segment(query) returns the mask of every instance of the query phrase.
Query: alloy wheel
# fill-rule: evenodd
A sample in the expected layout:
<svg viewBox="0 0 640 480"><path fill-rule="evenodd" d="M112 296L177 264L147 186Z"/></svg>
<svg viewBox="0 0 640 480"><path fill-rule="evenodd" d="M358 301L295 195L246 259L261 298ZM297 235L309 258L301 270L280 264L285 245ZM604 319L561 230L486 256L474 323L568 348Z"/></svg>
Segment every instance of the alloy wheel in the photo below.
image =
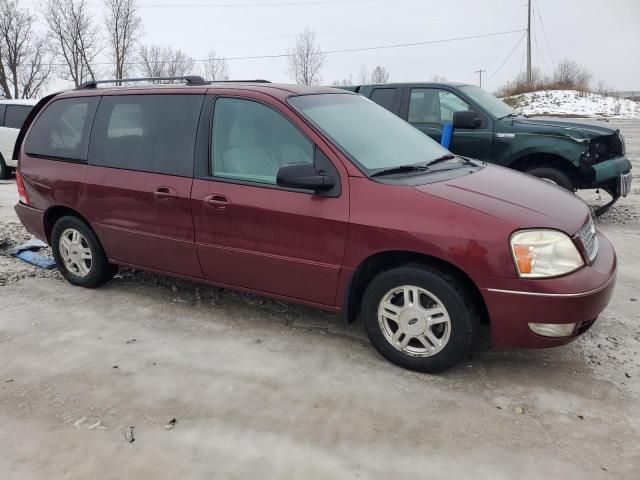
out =
<svg viewBox="0 0 640 480"><path fill-rule="evenodd" d="M65 265L69 272L78 277L82 278L86 276L90 273L92 265L92 252L86 239L78 230L71 228L67 228L61 234L59 240L59 251Z"/></svg>
<svg viewBox="0 0 640 480"><path fill-rule="evenodd" d="M422 357L433 356L442 350L448 343L451 332L451 320L448 312L443 303L432 293L425 289L415 286L406 285L394 288L386 293L379 304L378 311L378 320L379 326L386 340L396 349L411 356Z"/></svg>

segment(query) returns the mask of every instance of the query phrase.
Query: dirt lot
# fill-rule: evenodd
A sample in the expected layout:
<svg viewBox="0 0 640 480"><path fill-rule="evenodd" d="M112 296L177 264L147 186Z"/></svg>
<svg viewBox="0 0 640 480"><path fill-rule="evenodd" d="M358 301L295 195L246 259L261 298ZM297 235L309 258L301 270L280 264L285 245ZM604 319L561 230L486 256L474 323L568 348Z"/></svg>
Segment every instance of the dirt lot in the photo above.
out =
<svg viewBox="0 0 640 480"><path fill-rule="evenodd" d="M583 337L565 348L534 351L482 351L455 369L438 376L416 374L395 367L383 360L369 345L359 325L344 327L339 318L295 306L127 270L105 287L93 291L74 288L63 282L55 272L44 272L0 254L0 471L3 479L243 478L444 478L538 479L543 478L637 478L640 465L640 318L640 122L620 121L636 171L636 191L597 223L612 240L619 255L619 278L613 301L595 326ZM25 237L11 209L17 198L13 182L0 184L0 239L12 244ZM133 425L134 443L126 441Z"/></svg>

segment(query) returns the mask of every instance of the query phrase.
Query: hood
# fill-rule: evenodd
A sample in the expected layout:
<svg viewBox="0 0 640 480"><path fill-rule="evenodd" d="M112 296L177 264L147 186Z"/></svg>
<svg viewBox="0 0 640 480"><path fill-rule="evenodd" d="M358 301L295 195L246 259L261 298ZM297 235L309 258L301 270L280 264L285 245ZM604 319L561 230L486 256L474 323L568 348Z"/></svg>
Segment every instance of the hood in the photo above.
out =
<svg viewBox="0 0 640 480"><path fill-rule="evenodd" d="M584 225L590 215L589 207L577 196L553 184L513 170L493 165L489 165L475 173L441 182L415 186L418 191L459 204L495 217L512 224L514 228L553 228L564 232L572 236Z"/></svg>
<svg viewBox="0 0 640 480"><path fill-rule="evenodd" d="M600 136L607 135L611 135L615 134L617 130L612 127L562 120L532 119L522 118L515 118L502 120L509 122L513 121L514 126L517 125L528 130L532 133L549 134L561 132L576 139L589 139Z"/></svg>

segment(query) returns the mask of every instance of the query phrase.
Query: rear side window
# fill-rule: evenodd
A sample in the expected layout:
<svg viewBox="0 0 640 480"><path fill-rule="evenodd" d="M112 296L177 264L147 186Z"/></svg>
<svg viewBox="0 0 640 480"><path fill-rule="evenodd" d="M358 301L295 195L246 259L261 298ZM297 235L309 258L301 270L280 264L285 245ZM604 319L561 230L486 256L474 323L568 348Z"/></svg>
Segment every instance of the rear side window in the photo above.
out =
<svg viewBox="0 0 640 480"><path fill-rule="evenodd" d="M27 154L71 160L86 161L91 124L99 101L98 97L82 97L56 100L47 107L37 119L31 128L25 142L25 150Z"/></svg>
<svg viewBox="0 0 640 480"><path fill-rule="evenodd" d="M7 105L0 104L0 127L3 127L4 125L4 117L6 106Z"/></svg>
<svg viewBox="0 0 640 480"><path fill-rule="evenodd" d="M5 118L5 124L4 126L8 128L21 129L22 126L32 107L28 106L20 105L7 105L6 109Z"/></svg>
<svg viewBox="0 0 640 480"><path fill-rule="evenodd" d="M100 103L92 131L88 162L92 165L181 176L192 176L194 151L196 132L204 96L198 95L125 95L121 96L105 96Z"/></svg>
<svg viewBox="0 0 640 480"><path fill-rule="evenodd" d="M377 88L373 90L370 99L374 102L390 111L393 111L393 105L396 89L394 88Z"/></svg>

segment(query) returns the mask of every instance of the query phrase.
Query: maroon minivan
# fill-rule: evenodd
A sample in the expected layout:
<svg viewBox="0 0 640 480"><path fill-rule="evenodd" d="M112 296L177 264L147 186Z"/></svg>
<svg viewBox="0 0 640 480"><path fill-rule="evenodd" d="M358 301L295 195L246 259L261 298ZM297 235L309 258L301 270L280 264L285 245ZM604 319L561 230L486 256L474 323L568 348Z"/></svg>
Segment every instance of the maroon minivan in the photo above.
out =
<svg viewBox="0 0 640 480"><path fill-rule="evenodd" d="M410 369L434 373L457 363L470 349L481 323L490 325L493 346L546 347L566 344L587 330L607 304L615 284L616 258L612 244L594 228L588 207L580 199L556 186L521 173L452 154L413 127L369 100L342 90L251 82L210 83L188 76L186 85L140 86L97 88L97 82L43 99L28 118L16 145L19 161L17 180L20 198L16 211L28 230L51 245L61 274L73 285L95 287L112 278L121 265L269 296L343 314L349 322L361 316L372 344L387 360Z"/></svg>

